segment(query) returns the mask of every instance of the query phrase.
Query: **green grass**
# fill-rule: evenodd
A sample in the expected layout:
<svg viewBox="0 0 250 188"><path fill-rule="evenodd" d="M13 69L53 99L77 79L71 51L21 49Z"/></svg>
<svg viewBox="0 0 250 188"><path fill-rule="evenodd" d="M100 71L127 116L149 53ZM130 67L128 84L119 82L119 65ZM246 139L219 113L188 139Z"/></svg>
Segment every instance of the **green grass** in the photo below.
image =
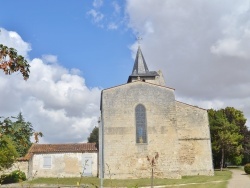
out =
<svg viewBox="0 0 250 188"><path fill-rule="evenodd" d="M226 181L230 179L231 177L231 172L226 170L224 171L215 171L215 176L185 176L181 178L183 179L155 179L154 181L154 185L165 185L168 187L170 186L188 188L225 188L227 183ZM113 179L115 180L104 180L104 186L111 187L125 187L146 186L150 186L151 180L149 179L135 179L123 180L119 180ZM38 178L28 182L26 183L31 183L32 185L36 184L57 185L77 185L77 182L79 182L80 178ZM99 185L100 180L98 178L90 177L83 177L81 180L81 184L90 184ZM177 186L181 184L188 184L186 185Z"/></svg>
<svg viewBox="0 0 250 188"><path fill-rule="evenodd" d="M174 188L226 188L227 186L227 182L223 182L219 183L213 183L199 184L195 184L180 186L174 186Z"/></svg>

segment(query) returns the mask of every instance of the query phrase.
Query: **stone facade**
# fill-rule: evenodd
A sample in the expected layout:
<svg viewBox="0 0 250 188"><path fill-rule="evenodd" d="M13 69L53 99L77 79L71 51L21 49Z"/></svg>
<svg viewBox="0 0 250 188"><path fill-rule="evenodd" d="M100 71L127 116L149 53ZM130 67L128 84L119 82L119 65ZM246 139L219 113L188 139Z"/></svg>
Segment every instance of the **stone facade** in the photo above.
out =
<svg viewBox="0 0 250 188"><path fill-rule="evenodd" d="M97 153L51 153L47 154L35 154L30 162L30 168L29 172L30 172L29 176L34 176L32 175L36 174L35 177L80 177L80 173L83 173L83 175L90 176L97 176ZM51 165L49 166L44 166L44 162L45 158L51 158ZM90 165L91 169L91 173L86 174L86 173L85 169L84 171L85 165ZM90 161L84 160L87 158L92 160Z"/></svg>
<svg viewBox="0 0 250 188"><path fill-rule="evenodd" d="M212 163L211 143L210 136L210 132L208 118L207 110L176 101L177 123L177 128L179 144L179 153L180 171L181 175L213 175L214 173Z"/></svg>
<svg viewBox="0 0 250 188"><path fill-rule="evenodd" d="M206 110L200 108L176 101L175 96L174 89L166 87L164 79L161 72L149 71L139 47L133 71L128 80L127 84L122 85L102 90L101 103L101 123L100 134L102 141L100 146L103 150L100 154L101 166L104 170L103 177L108 178L111 172L113 178L123 179L126 178L146 178L150 177L151 167L147 158L151 159L158 153L159 157L154 168L155 176L161 178L181 178L182 175L214 175L212 162L211 145L208 118Z"/></svg>
<svg viewBox="0 0 250 188"><path fill-rule="evenodd" d="M9 172L14 170L19 169L25 173L27 178L38 177L80 177L80 173L84 176L97 176L98 172L98 152L95 143L79 143L75 144L33 144L29 150L25 157L20 158L18 162L14 164L12 168L8 169Z"/></svg>
<svg viewBox="0 0 250 188"><path fill-rule="evenodd" d="M104 132L104 157L105 163L109 164L112 171L115 175L114 178L140 178L148 174L149 166L146 156L153 156L157 151L160 155L159 162L161 164L157 166L157 173L159 176L176 178L180 177L178 172L179 168L178 155L177 150L173 153L173 149L178 147L178 143L176 126L176 113L174 91L171 89L139 81L120 86L103 91L102 113ZM135 107L139 104L145 105L146 111L148 136L147 134L148 143L135 143L135 139L136 135L135 131Z"/></svg>

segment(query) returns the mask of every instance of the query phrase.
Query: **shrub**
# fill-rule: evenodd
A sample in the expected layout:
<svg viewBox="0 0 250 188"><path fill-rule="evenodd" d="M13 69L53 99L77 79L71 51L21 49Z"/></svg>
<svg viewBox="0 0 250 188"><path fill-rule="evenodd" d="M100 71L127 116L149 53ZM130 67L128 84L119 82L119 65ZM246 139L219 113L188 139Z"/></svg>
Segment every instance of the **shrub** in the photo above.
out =
<svg viewBox="0 0 250 188"><path fill-rule="evenodd" d="M24 181L26 180L26 176L25 173L19 170L16 170L12 172L11 173L6 175L6 174L1 175L0 179L2 184L14 183L18 183L19 182Z"/></svg>
<svg viewBox="0 0 250 188"><path fill-rule="evenodd" d="M250 174L250 163L246 164L244 167L244 171L248 174Z"/></svg>

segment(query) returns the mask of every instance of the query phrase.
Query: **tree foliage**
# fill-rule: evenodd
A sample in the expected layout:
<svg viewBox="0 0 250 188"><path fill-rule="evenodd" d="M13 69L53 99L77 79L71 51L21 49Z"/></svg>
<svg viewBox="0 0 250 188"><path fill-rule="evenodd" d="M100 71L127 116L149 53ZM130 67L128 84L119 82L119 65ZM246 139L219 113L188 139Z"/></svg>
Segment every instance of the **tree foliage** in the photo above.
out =
<svg viewBox="0 0 250 188"><path fill-rule="evenodd" d="M225 109L215 110L212 109L208 110L209 119L211 135L213 158L215 167L220 166L221 170L226 161L235 164L241 164L245 153L249 148L248 143L249 145L249 131L245 125L246 121L244 114L240 111L232 107L226 107Z"/></svg>
<svg viewBox="0 0 250 188"><path fill-rule="evenodd" d="M2 123L0 120L0 171L4 168L9 168L13 163L17 157L24 156L31 145L30 137L34 131L32 126L30 122L25 122L23 117L21 113L16 117L17 121L13 122L8 118L4 119ZM15 72L21 71L24 80L27 80L29 77L29 68L30 66L27 61L23 56L17 54L17 50L13 48L9 48L0 43L0 69L2 69L5 74L9 75ZM42 136L42 133L38 132L40 133L36 134Z"/></svg>
<svg viewBox="0 0 250 188"><path fill-rule="evenodd" d="M6 136L2 136L1 138L0 147L0 170L11 167L11 166L15 160L18 155L18 154L13 143L11 139Z"/></svg>
<svg viewBox="0 0 250 188"><path fill-rule="evenodd" d="M244 167L244 172L245 170L246 174L250 174L250 163L247 163Z"/></svg>
<svg viewBox="0 0 250 188"><path fill-rule="evenodd" d="M90 134L90 136L88 138L88 143L96 143L97 149L99 145L99 128L98 127L94 127L94 128Z"/></svg>
<svg viewBox="0 0 250 188"><path fill-rule="evenodd" d="M10 138L13 143L14 147L15 147L18 154L18 157L21 157L25 155L32 144L30 138L35 132L31 123L30 122L26 122L22 114L23 113L19 113L17 117L11 117L17 121L14 121L9 118L5 118L2 123L1 121L0 124L0 138L1 140L1 135L5 136L9 138Z"/></svg>
<svg viewBox="0 0 250 188"><path fill-rule="evenodd" d="M9 47L2 45L4 44L0 44L0 69L2 69L3 70L5 74L9 75L13 73L14 72L18 72L19 70L22 74L25 81L26 80L29 78L29 68L30 66L27 61L23 56L17 54L17 53L16 49L12 48L7 48Z"/></svg>

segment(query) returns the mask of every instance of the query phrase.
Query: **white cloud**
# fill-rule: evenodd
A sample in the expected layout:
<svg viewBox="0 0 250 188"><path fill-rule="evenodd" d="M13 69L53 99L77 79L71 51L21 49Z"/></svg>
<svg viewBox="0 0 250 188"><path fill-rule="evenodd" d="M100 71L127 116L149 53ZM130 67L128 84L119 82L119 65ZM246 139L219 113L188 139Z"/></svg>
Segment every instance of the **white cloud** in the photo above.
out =
<svg viewBox="0 0 250 188"><path fill-rule="evenodd" d="M21 39L20 35L14 31L7 31L6 29L2 28L0 28L0 44L4 44L9 47L15 48L18 52L18 54L24 56L26 58L28 58L28 53L31 49L31 45L29 43L25 42Z"/></svg>
<svg viewBox="0 0 250 188"><path fill-rule="evenodd" d="M46 55L43 55L42 58L45 63L57 63L58 59L57 61L57 56L53 55L48 55L50 54Z"/></svg>
<svg viewBox="0 0 250 188"><path fill-rule="evenodd" d="M112 5L116 14L119 14L121 9L120 5L115 1L114 2L113 0Z"/></svg>
<svg viewBox="0 0 250 188"><path fill-rule="evenodd" d="M245 58L247 59L250 58L250 54L248 52L246 48L242 48L242 43L239 39L231 38L225 38L227 39L218 40L216 44L211 47L211 52L218 55L230 56L234 57Z"/></svg>
<svg viewBox="0 0 250 188"><path fill-rule="evenodd" d="M92 5L92 8L86 12L86 15L88 15L93 24L99 27L100 28L108 30L116 30L122 27L123 28L124 28L126 20L126 15L125 17L124 12L121 11L122 7L120 6L119 1L112 1L104 5L103 1L101 1L95 0ZM111 12L110 10L111 8Z"/></svg>
<svg viewBox="0 0 250 188"><path fill-rule="evenodd" d="M249 51L250 49L250 23L249 18L250 14L249 9L249 3L243 1L240 3L238 3L232 11L232 12L225 15L220 18L220 23L223 27L221 33L222 33L222 37L216 41L216 42L211 48L211 52L216 54L220 56L228 56L241 58L250 59Z"/></svg>
<svg viewBox="0 0 250 188"><path fill-rule="evenodd" d="M118 27L115 23L111 23L108 25L108 29L112 30L116 30Z"/></svg>
<svg viewBox="0 0 250 188"><path fill-rule="evenodd" d="M158 1L152 0L126 0L126 10L129 20L128 26L136 33L142 34L143 40L141 43L141 48L150 70L162 70L168 86L175 88L177 97L185 102L207 108L220 108L228 106L233 106L244 111L245 116L250 120L250 76L249 72L250 68L250 52L250 11L249 1L245 0L240 1L228 0L223 0L219 3L215 0L208 1L196 0L185 1L179 0ZM131 49L133 50L132 55L134 55L137 43L133 43Z"/></svg>
<svg viewBox="0 0 250 188"><path fill-rule="evenodd" d="M98 8L100 8L103 4L103 0L94 0L93 3L93 7Z"/></svg>
<svg viewBox="0 0 250 188"><path fill-rule="evenodd" d="M149 21L147 21L144 26L146 31L146 33L153 33L154 32L153 23Z"/></svg>
<svg viewBox="0 0 250 188"><path fill-rule="evenodd" d="M101 21L104 17L104 15L100 12L96 10L92 9L86 13L88 14L86 15L91 15L92 17L93 22L97 23Z"/></svg>
<svg viewBox="0 0 250 188"><path fill-rule="evenodd" d="M41 141L45 143L74 142L81 142L86 141L89 134L93 127L97 125L97 121L99 114L100 92L101 92L100 88L88 88L85 83L85 79L79 75L79 70L75 69L69 70L57 64L57 60L56 56L46 55L42 57L44 59L36 58L30 61L30 78L25 82L20 74L14 74L6 77L1 71L0 76L1 81L0 84L0 115L6 117L16 115L21 111L26 119L32 123L35 130L43 132L44 136ZM26 44L20 37L15 40L15 44ZM11 37L5 29L5 37ZM29 48L26 48L26 52L23 52L27 54ZM12 39L6 38L5 41L8 41ZM52 64L48 64L45 62L52 62ZM2 41L5 45L9 45ZM19 47L18 45L13 47Z"/></svg>

